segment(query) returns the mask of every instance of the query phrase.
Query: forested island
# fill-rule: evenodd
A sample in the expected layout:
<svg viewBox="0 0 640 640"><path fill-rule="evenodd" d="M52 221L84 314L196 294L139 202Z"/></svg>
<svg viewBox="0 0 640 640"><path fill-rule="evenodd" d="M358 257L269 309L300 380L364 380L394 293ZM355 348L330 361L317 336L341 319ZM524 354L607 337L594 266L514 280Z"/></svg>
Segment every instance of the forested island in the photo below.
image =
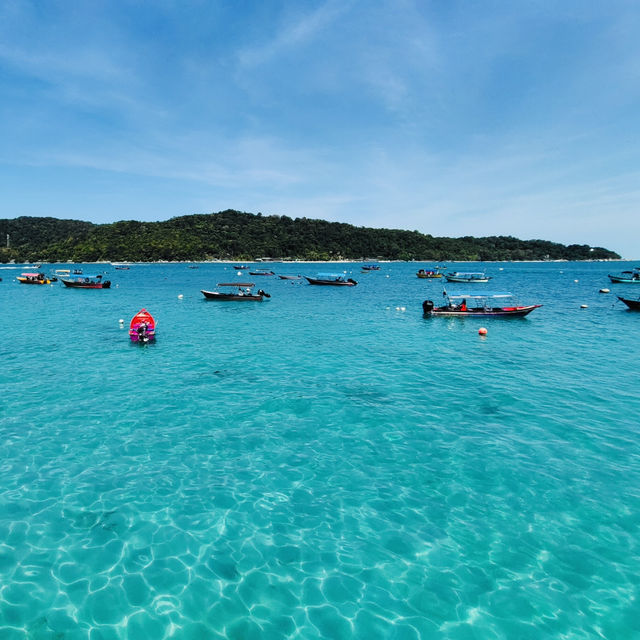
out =
<svg viewBox="0 0 640 640"><path fill-rule="evenodd" d="M620 259L618 254L605 248L574 244L566 245L543 240L521 240L510 236L472 237L436 237L416 231L369 228L315 219L256 214L228 210L216 213L181 216L159 222L122 221L108 224L94 224L89 222L48 217L24 217L0 220L0 262L25 262L164 261L253 260L260 258L324 261L374 259L379 260L464 261L583 260Z"/></svg>

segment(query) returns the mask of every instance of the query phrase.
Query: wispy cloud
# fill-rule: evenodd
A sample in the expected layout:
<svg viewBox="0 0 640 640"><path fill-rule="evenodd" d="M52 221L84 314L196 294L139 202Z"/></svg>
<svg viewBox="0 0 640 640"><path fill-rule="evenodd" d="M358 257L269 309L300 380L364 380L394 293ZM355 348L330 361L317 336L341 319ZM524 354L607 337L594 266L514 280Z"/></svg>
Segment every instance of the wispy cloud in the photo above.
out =
<svg viewBox="0 0 640 640"><path fill-rule="evenodd" d="M329 0L316 9L306 13L301 13L294 9L289 13L285 13L276 33L266 38L264 42L250 47L245 47L238 51L237 57L240 65L245 68L252 68L272 63L274 59L285 53L290 54L297 48L308 45L316 40L343 14L349 9L350 1L340 2L336 0Z"/></svg>

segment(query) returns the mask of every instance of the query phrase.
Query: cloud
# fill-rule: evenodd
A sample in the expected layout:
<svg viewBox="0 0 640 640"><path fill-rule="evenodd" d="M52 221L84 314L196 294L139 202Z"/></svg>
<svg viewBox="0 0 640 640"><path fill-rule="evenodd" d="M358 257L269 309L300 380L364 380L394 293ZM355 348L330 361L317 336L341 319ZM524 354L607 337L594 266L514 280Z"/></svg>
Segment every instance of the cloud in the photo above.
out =
<svg viewBox="0 0 640 640"><path fill-rule="evenodd" d="M284 54L290 54L295 49L306 46L318 38L324 32L342 15L349 9L350 1L340 2L336 0L329 0L316 9L308 13L302 14L295 12L285 15L279 30L264 42L255 46L245 47L238 51L237 58L241 68L253 68L262 66L272 63L277 58Z"/></svg>

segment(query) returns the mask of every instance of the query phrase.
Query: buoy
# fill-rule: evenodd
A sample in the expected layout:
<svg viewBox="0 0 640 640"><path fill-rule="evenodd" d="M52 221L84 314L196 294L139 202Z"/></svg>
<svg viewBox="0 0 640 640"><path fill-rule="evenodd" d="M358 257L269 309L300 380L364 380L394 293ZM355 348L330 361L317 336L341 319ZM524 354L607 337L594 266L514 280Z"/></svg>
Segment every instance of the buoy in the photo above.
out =
<svg viewBox="0 0 640 640"><path fill-rule="evenodd" d="M584 304L583 304L579 307L583 309L589 308L588 307L588 305Z"/></svg>
<svg viewBox="0 0 640 640"><path fill-rule="evenodd" d="M478 333L483 336L487 335L487 330L485 327L481 327L480 329L479 327Z"/></svg>
<svg viewBox="0 0 640 640"><path fill-rule="evenodd" d="M122 328L124 324L124 320L123 319L119 319L119 324L121 328Z"/></svg>
<svg viewBox="0 0 640 640"><path fill-rule="evenodd" d="M598 291L601 293L610 293L610 289L606 288L603 288Z"/></svg>
<svg viewBox="0 0 640 640"><path fill-rule="evenodd" d="M183 299L184 295L183 297L183 294L179 294L178 297L178 299Z"/></svg>
<svg viewBox="0 0 640 640"><path fill-rule="evenodd" d="M238 276L241 276L242 274L241 270L240 272L239 270L237 273Z"/></svg>
<svg viewBox="0 0 640 640"><path fill-rule="evenodd" d="M580 281L578 279L574 279L574 283L578 283Z"/></svg>
<svg viewBox="0 0 640 640"><path fill-rule="evenodd" d="M400 310L404 312L405 310L406 312L406 307L402 306L401 308L400 306Z"/></svg>

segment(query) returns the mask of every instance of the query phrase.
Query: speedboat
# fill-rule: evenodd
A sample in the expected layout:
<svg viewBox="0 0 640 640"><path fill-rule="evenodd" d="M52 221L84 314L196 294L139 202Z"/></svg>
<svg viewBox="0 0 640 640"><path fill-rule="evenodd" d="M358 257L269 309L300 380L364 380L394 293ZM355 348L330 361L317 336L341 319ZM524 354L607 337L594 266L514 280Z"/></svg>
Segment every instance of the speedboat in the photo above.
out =
<svg viewBox="0 0 640 640"><path fill-rule="evenodd" d="M129 331L130 341L138 343L146 343L155 340L155 335L156 323L152 315L143 308L131 319Z"/></svg>
<svg viewBox="0 0 640 640"><path fill-rule="evenodd" d="M488 282L491 278L490 276L486 276L484 272L454 272L450 274L445 274L445 278L450 282L469 283L484 283Z"/></svg>
<svg viewBox="0 0 640 640"><path fill-rule="evenodd" d="M207 300L230 301L263 301L264 298L270 298L270 295L265 292L261 289L254 293L253 291L254 283L218 283L217 289L224 289L214 291L200 290Z"/></svg>
<svg viewBox="0 0 640 640"><path fill-rule="evenodd" d="M370 271L375 271L380 270L380 266L377 264L363 264L361 268L363 272Z"/></svg>
<svg viewBox="0 0 640 640"><path fill-rule="evenodd" d="M640 299L636 300L629 299L621 297L622 296L617 296L619 300L623 302L630 309L636 311L640 311Z"/></svg>
<svg viewBox="0 0 640 640"><path fill-rule="evenodd" d="M108 280L103 281L102 278L103 277L100 273L99 275L79 275L59 278L66 287L73 288L96 289L109 289L112 283Z"/></svg>
<svg viewBox="0 0 640 640"><path fill-rule="evenodd" d="M16 279L22 284L27 284L44 285L49 284L56 279L51 279L47 277L44 273L38 272L29 272L27 273L23 273Z"/></svg>
<svg viewBox="0 0 640 640"><path fill-rule="evenodd" d="M431 279L442 278L443 274L438 271L436 267L432 269L419 269L417 273L417 277L423 279Z"/></svg>
<svg viewBox="0 0 640 640"><path fill-rule="evenodd" d="M297 275L285 275L279 274L278 277L283 280L301 280L303 276Z"/></svg>
<svg viewBox="0 0 640 640"><path fill-rule="evenodd" d="M343 286L354 286L358 284L356 281L350 278L346 278L344 274L328 273L319 273L313 278L305 276L310 285L316 285Z"/></svg>
<svg viewBox="0 0 640 640"><path fill-rule="evenodd" d="M425 300L422 305L424 316L476 317L523 317L543 305L504 305L508 300L513 298L512 293L489 293L477 294L465 293L449 294L442 292L447 303L437 308L431 300Z"/></svg>
<svg viewBox="0 0 640 640"><path fill-rule="evenodd" d="M640 284L640 267L637 267L632 270L628 270L624 271L617 275L611 274L607 274L612 283L629 283Z"/></svg>

